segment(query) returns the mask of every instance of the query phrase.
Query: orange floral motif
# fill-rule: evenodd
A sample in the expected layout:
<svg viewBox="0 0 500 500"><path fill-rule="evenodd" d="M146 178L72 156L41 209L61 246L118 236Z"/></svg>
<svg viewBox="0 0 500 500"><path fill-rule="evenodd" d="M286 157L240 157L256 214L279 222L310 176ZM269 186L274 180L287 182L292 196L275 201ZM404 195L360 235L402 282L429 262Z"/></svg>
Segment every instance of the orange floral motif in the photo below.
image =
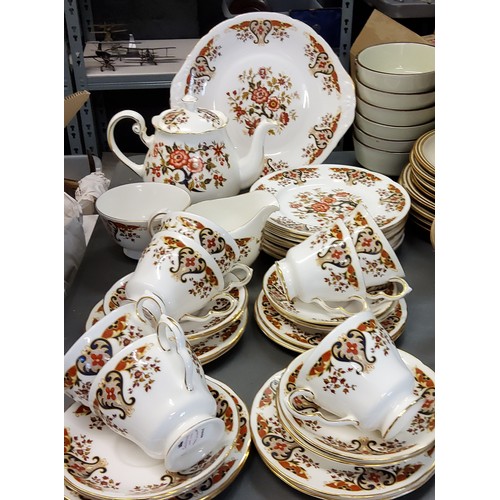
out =
<svg viewBox="0 0 500 500"><path fill-rule="evenodd" d="M292 106L293 101L299 100L299 93L293 90L293 85L289 76L279 73L275 75L270 67L261 67L256 70L252 68L243 71L238 77L243 87L226 92L227 99L235 120L244 126L243 133L252 137L262 118L271 119L278 122L278 132L272 129L268 133L273 135L282 131L289 121L297 119L297 112Z"/></svg>
<svg viewBox="0 0 500 500"><path fill-rule="evenodd" d="M216 188L223 187L227 180L223 173L230 168L229 154L224 143L213 141L209 143L204 142L194 145L175 143L163 146L155 145L153 149L154 154L148 155L145 164L145 170L147 178L152 181L160 179L165 183L176 185L181 185L193 192L205 192L208 186L212 186Z"/></svg>
<svg viewBox="0 0 500 500"><path fill-rule="evenodd" d="M172 165L175 168L181 168L186 165L187 165L189 160L189 156L187 152L185 150L177 149L172 150L172 151L169 156L168 163Z"/></svg>

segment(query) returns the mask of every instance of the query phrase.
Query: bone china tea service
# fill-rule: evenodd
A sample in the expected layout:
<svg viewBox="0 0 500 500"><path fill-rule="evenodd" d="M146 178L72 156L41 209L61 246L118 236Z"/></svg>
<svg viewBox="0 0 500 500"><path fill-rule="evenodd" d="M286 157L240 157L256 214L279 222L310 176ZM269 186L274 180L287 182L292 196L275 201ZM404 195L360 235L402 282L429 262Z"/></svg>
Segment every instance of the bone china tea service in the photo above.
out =
<svg viewBox="0 0 500 500"><path fill-rule="evenodd" d="M151 119L152 135L142 114L124 107L109 120L106 139L113 154L142 180L109 189L96 200L96 208L119 259L134 266L108 278L95 307L85 313L83 330L64 355L64 395L73 401L64 412L64 480L66 500L143 500L178 499L207 500L218 495L238 477L252 448L266 467L288 486L314 498L382 500L403 496L422 486L434 475L435 373L420 360L395 346L397 339L411 331L412 289L396 252L405 239L406 222L412 218L428 228L435 195L434 50L425 44L383 44L363 49L357 57L354 82L334 51L312 27L287 15L270 12L253 12L229 17L197 42L172 81L169 104ZM264 345L271 341L291 357L288 363L258 383L250 409L234 390L204 372L229 356L247 356L250 332ZM352 125L357 138L402 154L413 144L399 183L373 168L323 163ZM143 161L128 157L117 143L119 129L128 121L147 149ZM371 113L356 113L366 106L390 110L398 126L380 124ZM264 355L247 374L237 362L239 377L253 381L263 369Z"/></svg>

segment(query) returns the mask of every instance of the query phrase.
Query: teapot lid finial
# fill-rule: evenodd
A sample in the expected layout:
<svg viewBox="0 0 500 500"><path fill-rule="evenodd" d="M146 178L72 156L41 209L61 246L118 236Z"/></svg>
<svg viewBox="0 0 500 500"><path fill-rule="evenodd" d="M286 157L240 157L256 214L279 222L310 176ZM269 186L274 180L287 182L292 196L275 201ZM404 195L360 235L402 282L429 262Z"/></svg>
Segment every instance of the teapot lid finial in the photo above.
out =
<svg viewBox="0 0 500 500"><path fill-rule="evenodd" d="M187 94L182 97L182 99L183 105L190 111L194 111L196 110L196 106L197 98L191 94Z"/></svg>

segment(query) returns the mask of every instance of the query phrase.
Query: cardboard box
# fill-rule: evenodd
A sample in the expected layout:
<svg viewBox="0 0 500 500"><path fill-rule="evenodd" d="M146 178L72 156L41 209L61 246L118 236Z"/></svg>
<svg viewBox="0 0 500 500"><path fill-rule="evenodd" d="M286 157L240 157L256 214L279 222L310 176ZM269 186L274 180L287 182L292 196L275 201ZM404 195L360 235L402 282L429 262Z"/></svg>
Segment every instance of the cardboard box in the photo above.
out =
<svg viewBox="0 0 500 500"><path fill-rule="evenodd" d="M355 79L355 60L360 51L367 47L383 43L396 42L416 42L434 45L434 36L421 36L412 31L386 15L375 9L374 9L366 23L351 47L350 54L350 68L351 78Z"/></svg>
<svg viewBox="0 0 500 500"><path fill-rule="evenodd" d="M65 96L64 101L64 126L65 128L74 117L89 98L90 94L88 91L84 90Z"/></svg>

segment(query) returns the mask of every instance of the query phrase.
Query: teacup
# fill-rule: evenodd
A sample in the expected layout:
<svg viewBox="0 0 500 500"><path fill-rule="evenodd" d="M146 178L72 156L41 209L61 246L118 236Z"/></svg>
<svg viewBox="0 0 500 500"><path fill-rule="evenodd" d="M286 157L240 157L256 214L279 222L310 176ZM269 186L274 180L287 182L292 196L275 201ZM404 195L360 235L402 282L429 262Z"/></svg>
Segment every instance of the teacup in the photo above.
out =
<svg viewBox="0 0 500 500"><path fill-rule="evenodd" d="M161 304L152 297L141 297L137 302L124 304L111 311L98 321L79 338L66 353L64 357L64 393L76 401L89 406L88 395L91 386L96 376L106 363L119 351L134 341L155 332L157 321L161 313Z"/></svg>
<svg viewBox="0 0 500 500"><path fill-rule="evenodd" d="M229 272L234 264L239 260L240 254L239 248L236 242L229 232L214 222L202 216L182 211L171 211L167 210L158 212L151 217L149 227L152 236L158 232L166 230L172 230L198 241L203 248L212 256L219 266L223 274ZM157 220L160 215L163 215L158 224Z"/></svg>
<svg viewBox="0 0 500 500"><path fill-rule="evenodd" d="M275 264L278 278L290 302L295 298L307 303L316 301L325 302L343 302L366 296L366 289L358 257L347 227L339 218L329 228L316 232L301 242L288 250L286 256Z"/></svg>
<svg viewBox="0 0 500 500"><path fill-rule="evenodd" d="M378 292L373 293L367 292L367 298L382 297L389 300L400 300L412 290L404 279L405 273L401 264L395 252L380 228L368 211L362 204L358 204L356 208L344 220L345 224L348 229L359 260L364 282L367 288L376 287L391 282L395 282L401 285L401 290L397 293L390 295Z"/></svg>
<svg viewBox="0 0 500 500"><path fill-rule="evenodd" d="M210 300L220 293L224 293L225 285L224 277L218 265L212 257L197 241L173 231L161 231L153 236L150 243L143 252L132 275L128 279L125 288L126 298L136 300L145 295L155 294L164 303L166 313L178 320L187 314L191 314L202 309Z"/></svg>
<svg viewBox="0 0 500 500"><path fill-rule="evenodd" d="M367 431L379 431L384 438L391 439L402 430L407 428L420 409L424 401L420 396L414 394L414 378L389 335L376 319L372 311L366 310L352 316L336 327L315 347L308 354L298 372L296 379L296 389L288 395L288 399L284 403L293 416L304 421L319 420L326 426L353 425Z"/></svg>
<svg viewBox="0 0 500 500"><path fill-rule="evenodd" d="M137 340L125 348L108 361L96 377L89 394L90 408L114 431L135 443L148 455L156 459L163 459L167 470L174 472L182 471L190 468L205 458L223 443L225 428L223 420L216 417L216 402L208 388L200 362L186 343L185 336L178 322L162 314L155 333Z"/></svg>

